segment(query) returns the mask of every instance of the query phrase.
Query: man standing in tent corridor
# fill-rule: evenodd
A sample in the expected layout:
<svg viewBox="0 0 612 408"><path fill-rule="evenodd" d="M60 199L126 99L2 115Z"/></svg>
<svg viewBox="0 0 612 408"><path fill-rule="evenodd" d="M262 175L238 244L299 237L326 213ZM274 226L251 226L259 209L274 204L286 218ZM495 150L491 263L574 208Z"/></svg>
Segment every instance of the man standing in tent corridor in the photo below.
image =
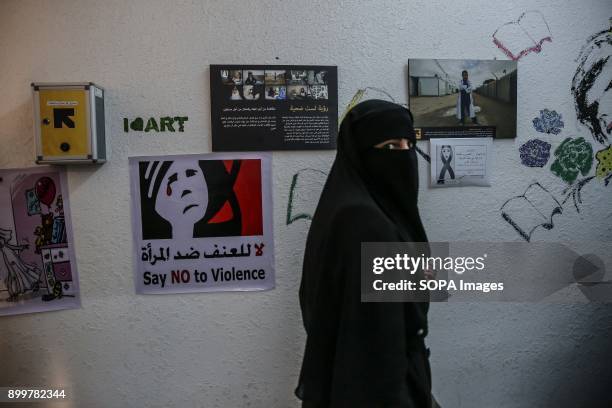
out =
<svg viewBox="0 0 612 408"><path fill-rule="evenodd" d="M478 122L475 113L472 94L472 85L468 78L468 73L465 69L462 72L462 79L459 84L459 92L457 100L456 115L459 120L461 124L465 124L465 119L466 111L469 116L474 124L478 124Z"/></svg>

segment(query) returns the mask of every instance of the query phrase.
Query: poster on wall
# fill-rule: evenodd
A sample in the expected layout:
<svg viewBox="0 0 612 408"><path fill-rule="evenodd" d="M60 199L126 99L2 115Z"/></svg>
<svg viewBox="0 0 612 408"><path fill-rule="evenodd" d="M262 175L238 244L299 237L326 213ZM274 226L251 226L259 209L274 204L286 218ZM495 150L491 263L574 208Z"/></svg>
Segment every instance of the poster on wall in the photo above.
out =
<svg viewBox="0 0 612 408"><path fill-rule="evenodd" d="M338 107L337 66L255 65L210 65L211 100L212 151L248 151L336 149Z"/></svg>
<svg viewBox="0 0 612 408"><path fill-rule="evenodd" d="M430 140L430 154L431 158L430 177L430 187L490 186L489 177L491 172L492 138L457 138L441 139L435 138Z"/></svg>
<svg viewBox="0 0 612 408"><path fill-rule="evenodd" d="M509 60L427 59L409 59L408 67L409 107L414 116L414 123L417 137L422 139L462 137L491 137L499 139L516 138L517 98L517 62Z"/></svg>
<svg viewBox="0 0 612 408"><path fill-rule="evenodd" d="M80 307L80 302L77 270L74 252L66 174L62 168L46 167L7 169L0 169L0 316L17 314L75 308Z"/></svg>
<svg viewBox="0 0 612 408"><path fill-rule="evenodd" d="M144 294L225 291L250 291L274 288L274 246L272 226L271 153L216 153L192 155L129 157L131 188L136 292Z"/></svg>

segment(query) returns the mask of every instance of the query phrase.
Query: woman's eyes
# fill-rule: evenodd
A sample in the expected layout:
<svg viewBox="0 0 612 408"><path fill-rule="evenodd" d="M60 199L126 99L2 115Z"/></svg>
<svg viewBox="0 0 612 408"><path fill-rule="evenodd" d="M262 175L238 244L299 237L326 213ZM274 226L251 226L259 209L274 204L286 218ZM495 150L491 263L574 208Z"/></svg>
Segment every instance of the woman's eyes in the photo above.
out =
<svg viewBox="0 0 612 408"><path fill-rule="evenodd" d="M383 144L383 149L387 149L391 150L396 149L401 149L402 147L400 143L391 142L384 145ZM412 144L410 143L408 143L406 151L412 148Z"/></svg>

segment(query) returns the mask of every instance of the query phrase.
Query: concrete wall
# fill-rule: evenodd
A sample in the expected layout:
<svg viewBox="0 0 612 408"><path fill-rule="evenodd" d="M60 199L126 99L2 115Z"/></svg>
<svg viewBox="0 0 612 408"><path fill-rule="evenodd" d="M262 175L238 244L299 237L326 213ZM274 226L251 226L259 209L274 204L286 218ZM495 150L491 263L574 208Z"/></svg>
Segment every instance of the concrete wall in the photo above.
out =
<svg viewBox="0 0 612 408"><path fill-rule="evenodd" d="M514 71L500 78L482 85L475 90L479 94L508 103L512 102L516 99L517 89L517 71Z"/></svg>

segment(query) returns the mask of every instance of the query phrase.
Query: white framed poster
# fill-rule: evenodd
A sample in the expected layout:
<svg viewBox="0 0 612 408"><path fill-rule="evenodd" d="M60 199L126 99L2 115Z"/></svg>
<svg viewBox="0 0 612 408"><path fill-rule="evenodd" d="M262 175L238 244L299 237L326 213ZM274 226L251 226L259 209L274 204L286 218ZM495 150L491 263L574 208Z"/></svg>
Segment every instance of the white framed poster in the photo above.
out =
<svg viewBox="0 0 612 408"><path fill-rule="evenodd" d="M477 138L430 138L430 155L431 159L430 174L430 187L486 186L490 186L489 179L492 164L491 160L492 138Z"/></svg>
<svg viewBox="0 0 612 408"><path fill-rule="evenodd" d="M272 223L271 153L214 153L210 154L129 157L131 182L135 277L136 292L144 294L224 291L246 291L270 289L274 287L274 247Z"/></svg>

